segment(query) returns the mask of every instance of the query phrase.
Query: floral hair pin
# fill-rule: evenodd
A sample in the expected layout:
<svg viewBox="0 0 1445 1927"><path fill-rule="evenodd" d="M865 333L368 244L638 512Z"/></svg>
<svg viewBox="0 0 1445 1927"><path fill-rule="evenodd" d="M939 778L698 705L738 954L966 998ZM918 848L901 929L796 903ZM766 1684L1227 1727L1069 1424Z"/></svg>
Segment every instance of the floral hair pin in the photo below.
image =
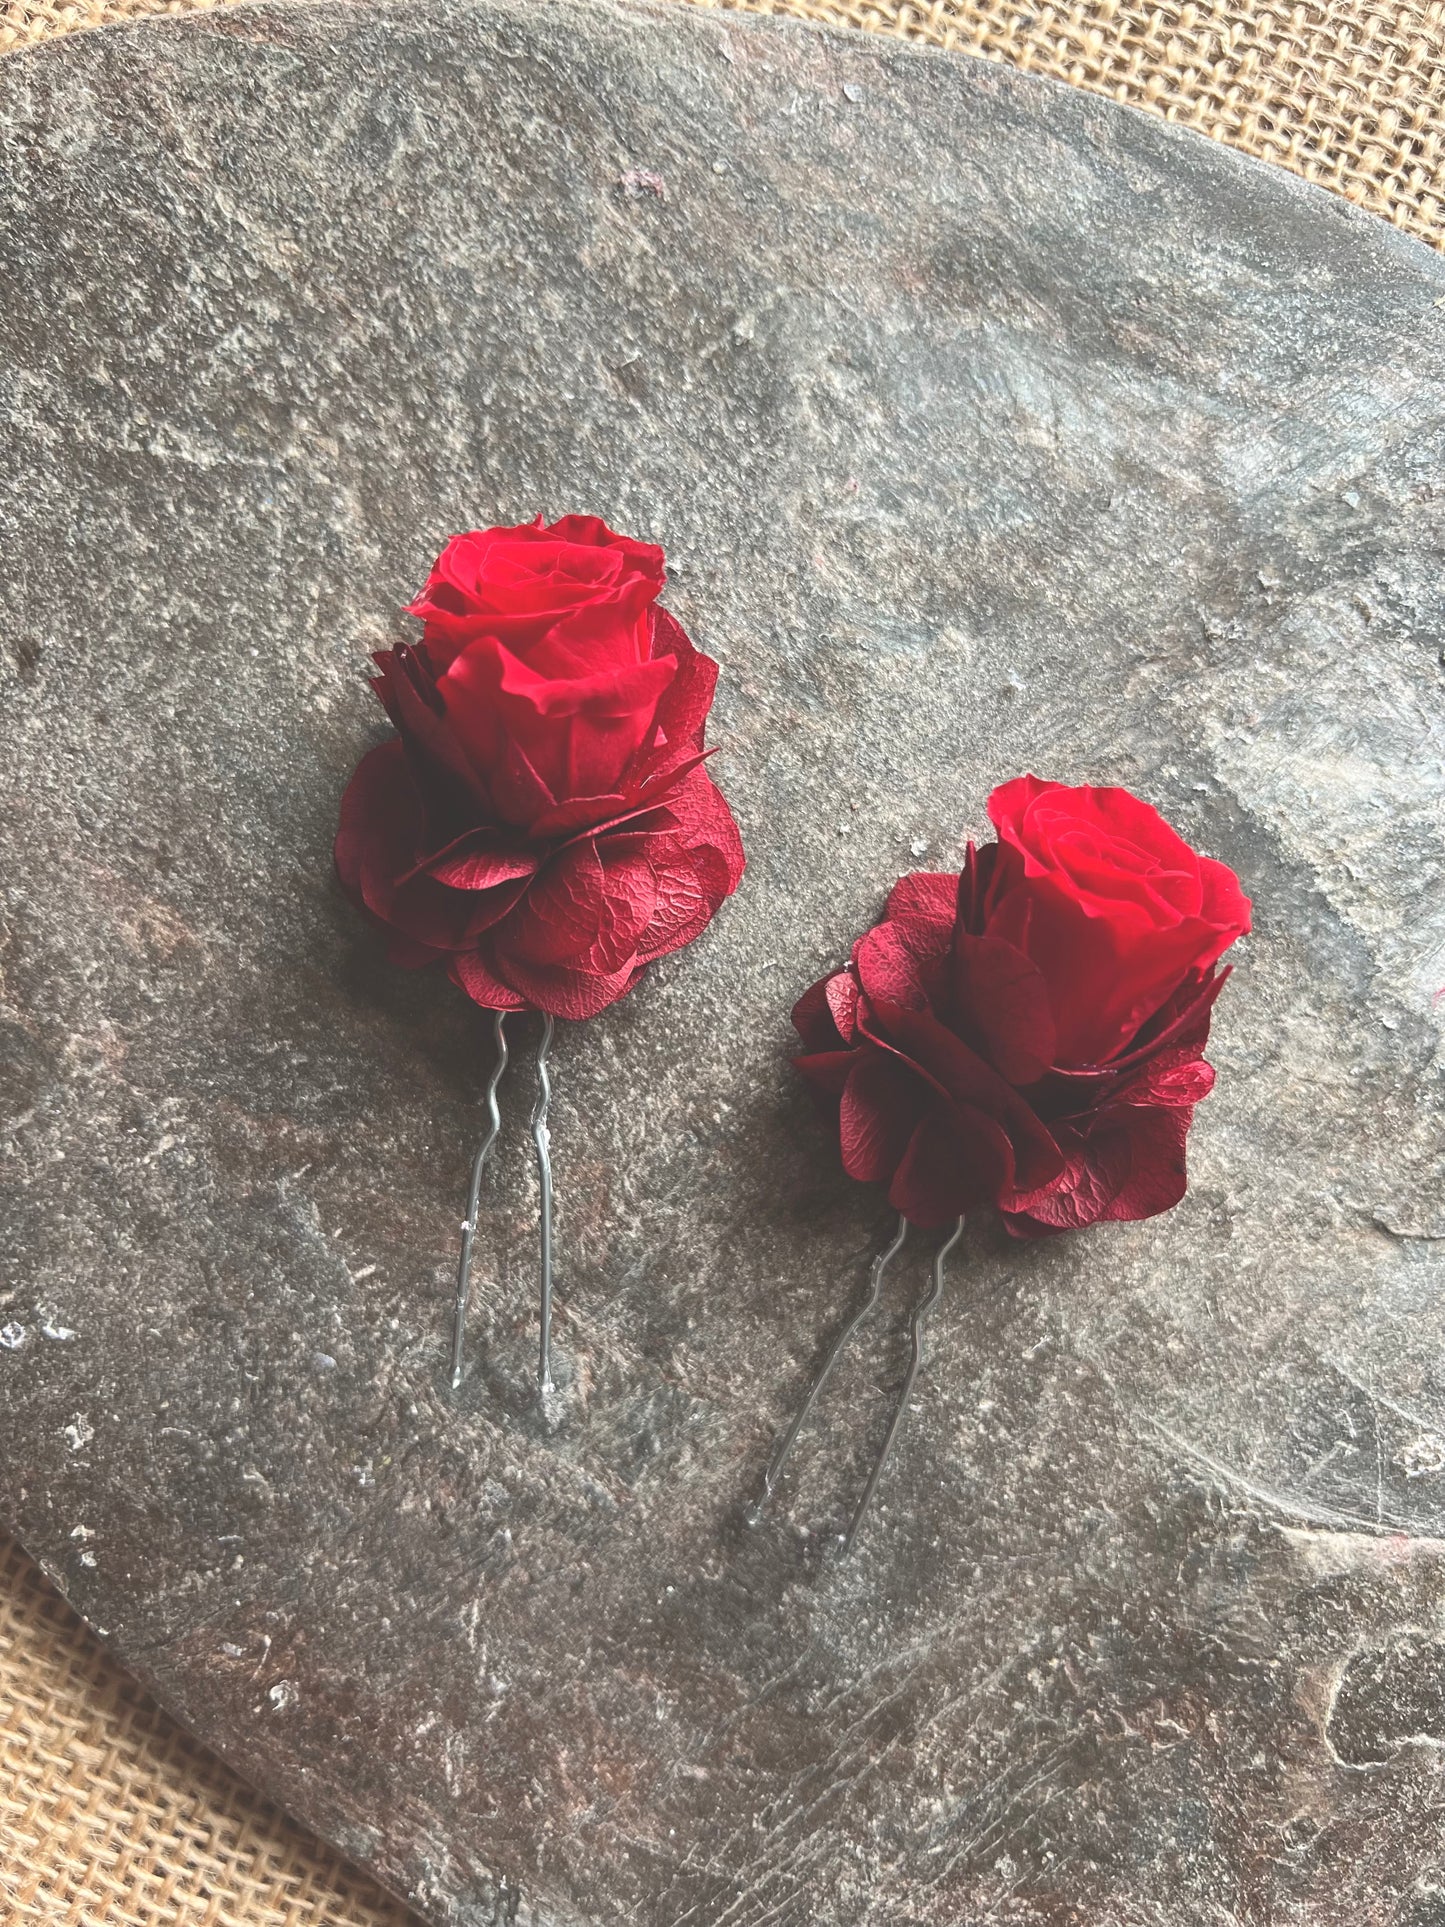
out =
<svg viewBox="0 0 1445 1927"><path fill-rule="evenodd" d="M539 1392L551 1392L552 1220L548 1058L556 1019L588 1019L627 993L647 964L693 941L737 886L745 863L735 819L705 768L704 731L719 672L656 599L665 582L663 550L619 535L592 516L460 534L447 544L409 613L423 621L420 640L378 653L374 688L396 732L362 759L343 798L334 860L345 893L387 937L389 958L406 968L440 965L473 1002L494 1013L495 1061L486 1094L489 1122L473 1166L457 1277L451 1383L459 1384L482 1180L502 1125L497 1091L508 1062L507 1016L541 1013L537 1100L530 1120L540 1178Z"/></svg>
<svg viewBox="0 0 1445 1927"><path fill-rule="evenodd" d="M1192 850L1149 805L1122 788L1067 787L1026 775L996 788L987 806L998 840L979 849L970 844L961 874L907 874L894 886L882 921L854 944L849 966L812 986L792 1013L806 1049L795 1061L836 1126L844 1167L856 1179L884 1184L899 1218L893 1240L874 1262L866 1296L833 1341L794 1420L777 1445L748 1520L758 1524L801 1428L848 1341L877 1301L884 1273L910 1228L948 1228L927 1289L911 1314L912 1359L886 1435L842 1541L851 1545L893 1444L921 1362L924 1320L943 1289L945 1261L971 1212L992 1205L1016 1238L1037 1239L1103 1222L1147 1219L1171 1209L1186 1193L1185 1144L1195 1105L1210 1092L1215 1074L1203 1057L1213 1004L1230 972L1218 960L1250 926L1251 907L1231 869Z"/></svg>

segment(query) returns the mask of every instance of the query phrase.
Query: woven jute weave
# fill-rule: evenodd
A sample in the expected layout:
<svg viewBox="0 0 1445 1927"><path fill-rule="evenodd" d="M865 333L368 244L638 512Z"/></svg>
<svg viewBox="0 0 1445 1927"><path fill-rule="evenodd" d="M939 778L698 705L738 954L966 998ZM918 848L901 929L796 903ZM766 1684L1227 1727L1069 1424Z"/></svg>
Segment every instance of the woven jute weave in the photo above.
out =
<svg viewBox="0 0 1445 1927"><path fill-rule="evenodd" d="M119 1672L19 1550L0 1541L0 1922L10 1927L346 1927L400 1927L407 1916L189 1740ZM1445 247L1445 0L1239 0L1201 5L1120 0L891 4L854 0L748 0L755 10L789 13L970 51L1103 93L1187 125L1331 188L1436 246ZM152 14L187 12L214 0L13 0L0 2L0 52L16 51L73 31Z"/></svg>
<svg viewBox="0 0 1445 1927"><path fill-rule="evenodd" d="M409 1917L360 1876L347 1869L182 1733L115 1666L17 1547L0 1542L0 1921L7 1927L265 1927L398 1927Z"/></svg>

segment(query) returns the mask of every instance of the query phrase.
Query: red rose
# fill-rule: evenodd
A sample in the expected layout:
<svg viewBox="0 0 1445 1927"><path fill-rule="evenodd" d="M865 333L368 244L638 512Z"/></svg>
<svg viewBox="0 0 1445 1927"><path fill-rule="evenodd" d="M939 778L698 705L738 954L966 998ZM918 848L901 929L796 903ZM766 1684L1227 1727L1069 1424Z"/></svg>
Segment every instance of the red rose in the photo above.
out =
<svg viewBox="0 0 1445 1927"><path fill-rule="evenodd" d="M1250 924L1250 906L1228 866L1195 853L1149 805L1122 788L1068 787L1026 775L998 787L989 799L988 813L1009 853L989 915L989 933L1011 941L1034 961L1050 984L1057 1062L1078 1066L1103 1061L1134 1033L1188 975L1206 971Z"/></svg>
<svg viewBox="0 0 1445 1927"><path fill-rule="evenodd" d="M346 893L389 933L392 959L415 967L440 960L467 995L489 1009L537 1008L569 1019L591 1016L627 991L645 964L698 936L742 876L743 854L734 819L704 768L703 738L718 671L655 600L664 580L662 550L618 536L596 517L573 517L458 536L444 549L412 611L425 622L420 644L381 652L374 686L398 733L362 760L343 800L335 863Z"/></svg>
<svg viewBox="0 0 1445 1927"><path fill-rule="evenodd" d="M1202 1058L1213 1002L1227 975L1217 958L1250 924L1250 906L1228 868L1192 852L1147 805L1122 790L1067 789L1026 777L995 790L988 807L1001 841L969 853L961 876L912 874L895 886L882 923L855 944L851 965L807 991L793 1013L807 1053L796 1061L838 1121L844 1166L856 1178L886 1183L893 1206L920 1226L940 1225L985 1203L996 1204L1013 1233L1033 1237L1105 1220L1149 1218L1177 1203L1186 1186L1184 1146L1194 1106L1211 1088L1214 1072Z"/></svg>
<svg viewBox="0 0 1445 1927"><path fill-rule="evenodd" d="M533 524L488 529L455 536L439 556L423 590L407 611L424 620L423 646L436 672L444 671L465 645L488 636L514 650L525 650L541 641L558 623L591 610L597 627L613 616L621 632L655 600L665 582L663 550L616 534L596 516L568 516L547 527L539 515Z"/></svg>

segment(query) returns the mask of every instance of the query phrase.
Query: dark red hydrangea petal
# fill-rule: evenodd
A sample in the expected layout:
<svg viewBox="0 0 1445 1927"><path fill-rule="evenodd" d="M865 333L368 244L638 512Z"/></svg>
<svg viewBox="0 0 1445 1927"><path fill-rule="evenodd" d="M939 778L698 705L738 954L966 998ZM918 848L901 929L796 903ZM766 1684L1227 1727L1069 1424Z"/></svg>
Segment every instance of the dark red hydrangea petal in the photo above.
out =
<svg viewBox="0 0 1445 1927"><path fill-rule="evenodd" d="M500 978L488 965L485 949L479 948L458 955L451 959L449 967L451 978L473 1001L485 1008L495 1010L516 1010L530 1008L528 999Z"/></svg>
<svg viewBox="0 0 1445 1927"><path fill-rule="evenodd" d="M1010 1192L1014 1161L1008 1137L996 1120L966 1105L937 1111L919 1123L889 1188L889 1203L921 1228L937 1228Z"/></svg>
<svg viewBox="0 0 1445 1927"><path fill-rule="evenodd" d="M839 1121L843 1165L850 1175L862 1181L889 1183L892 1179L916 1129L920 1111L928 1105L930 1095L921 1078L896 1059L874 1050L857 1053L842 1093Z"/></svg>
<svg viewBox="0 0 1445 1927"><path fill-rule="evenodd" d="M954 1106L982 1114L999 1127L1009 1146L1009 1160L1003 1185L1006 1190L1032 1191L1057 1176L1062 1160L1051 1134L1022 1095L932 1014L870 1003L868 1034L906 1061L918 1067Z"/></svg>
<svg viewBox="0 0 1445 1927"><path fill-rule="evenodd" d="M544 866L520 907L507 934L505 956L508 962L522 961L531 966L554 964L611 977L635 957L637 941L650 922L656 901L655 877L645 856L612 857L605 847L589 838L566 846Z"/></svg>
<svg viewBox="0 0 1445 1927"><path fill-rule="evenodd" d="M455 949L465 938L469 914L467 903L416 870L417 853L426 836L426 812L401 741L394 739L370 751L359 765L343 797L334 854L338 876L347 892L373 919L434 953Z"/></svg>
<svg viewBox="0 0 1445 1927"><path fill-rule="evenodd" d="M536 852L510 846L493 831L475 833L471 840L461 839L440 856L429 859L425 864L426 873L438 882L458 890L483 891L502 883L533 877L540 866Z"/></svg>
<svg viewBox="0 0 1445 1927"><path fill-rule="evenodd" d="M959 932L953 951L953 991L963 1033L977 1040L979 1050L1008 1081L1021 1086L1035 1083L1054 1063L1056 1036L1046 980L1026 954L995 937L975 937Z"/></svg>
<svg viewBox="0 0 1445 1927"><path fill-rule="evenodd" d="M860 988L869 999L886 1001L915 1010L935 1006L943 992L951 931L921 916L904 915L885 921L864 935L854 947L853 961Z"/></svg>
<svg viewBox="0 0 1445 1927"><path fill-rule="evenodd" d="M1065 1133L1067 1163L1060 1184L1016 1213L1005 1210L1005 1222L1014 1235L1037 1236L1086 1227L1097 1222L1143 1220L1169 1210L1183 1198L1187 1185L1185 1148L1193 1106L1120 1106L1095 1113Z"/></svg>
<svg viewBox="0 0 1445 1927"><path fill-rule="evenodd" d="M815 1093L825 1099L836 1099L840 1098L856 1061L855 1053L850 1050L824 1050L798 1057L793 1060L796 1067L813 1088ZM836 1103L833 1107L836 1116Z"/></svg>
<svg viewBox="0 0 1445 1927"><path fill-rule="evenodd" d="M894 886L889 897L885 916L887 921L911 916L939 926L951 934L955 919L959 879L955 874L914 872L903 875Z"/></svg>
<svg viewBox="0 0 1445 1927"><path fill-rule="evenodd" d="M848 972L817 980L799 999L791 1012L791 1020L808 1053L835 1051L846 1042L851 1044L852 1036L844 1037L834 1015L832 995L833 986L843 977L852 982ZM801 1068L807 1059L800 1058L794 1060Z"/></svg>
<svg viewBox="0 0 1445 1927"><path fill-rule="evenodd" d="M638 941L637 954L643 961L652 961L688 944L706 928L717 908L716 898L706 889L693 852L678 838L651 838L649 854L655 885L653 915Z"/></svg>
<svg viewBox="0 0 1445 1927"><path fill-rule="evenodd" d="M522 999L522 1006L546 1011L569 1021L581 1021L596 1015L627 992L635 982L643 966L634 962L604 976L583 967L547 964L511 955L506 958L505 979L510 989Z"/></svg>
<svg viewBox="0 0 1445 1927"><path fill-rule="evenodd" d="M655 724L660 744L671 751L680 745L703 746L706 723L714 697L719 665L697 650L682 627L668 611L660 608L653 610L652 652L655 658L670 658L676 662L676 671L656 710Z"/></svg>
<svg viewBox="0 0 1445 1927"><path fill-rule="evenodd" d="M841 1041L850 1044L856 1041L858 1026L858 1007L861 994L855 970L849 969L826 980L824 993L828 1010Z"/></svg>

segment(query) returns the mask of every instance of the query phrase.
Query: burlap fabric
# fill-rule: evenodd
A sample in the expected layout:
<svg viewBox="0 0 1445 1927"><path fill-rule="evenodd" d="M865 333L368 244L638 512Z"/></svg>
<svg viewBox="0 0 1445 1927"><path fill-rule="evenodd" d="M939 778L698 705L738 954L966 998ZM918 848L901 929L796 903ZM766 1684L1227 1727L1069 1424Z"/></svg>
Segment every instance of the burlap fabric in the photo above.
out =
<svg viewBox="0 0 1445 1927"><path fill-rule="evenodd" d="M0 1542L0 1921L44 1927L401 1927L403 1911L308 1838L187 1738L122 1676L19 1551ZM1445 0L1161 0L1034 0L934 0L930 6L845 0L752 0L756 7L958 47L1078 84L1186 124L1330 187L1437 246L1445 246ZM213 0L12 0L0 13L0 52L21 49L63 33L148 14L188 11Z"/></svg>
<svg viewBox="0 0 1445 1927"><path fill-rule="evenodd" d="M114 1665L18 1548L0 1542L0 1921L7 1927L256 1927L399 1927L410 1917L254 1793L162 1715Z"/></svg>

